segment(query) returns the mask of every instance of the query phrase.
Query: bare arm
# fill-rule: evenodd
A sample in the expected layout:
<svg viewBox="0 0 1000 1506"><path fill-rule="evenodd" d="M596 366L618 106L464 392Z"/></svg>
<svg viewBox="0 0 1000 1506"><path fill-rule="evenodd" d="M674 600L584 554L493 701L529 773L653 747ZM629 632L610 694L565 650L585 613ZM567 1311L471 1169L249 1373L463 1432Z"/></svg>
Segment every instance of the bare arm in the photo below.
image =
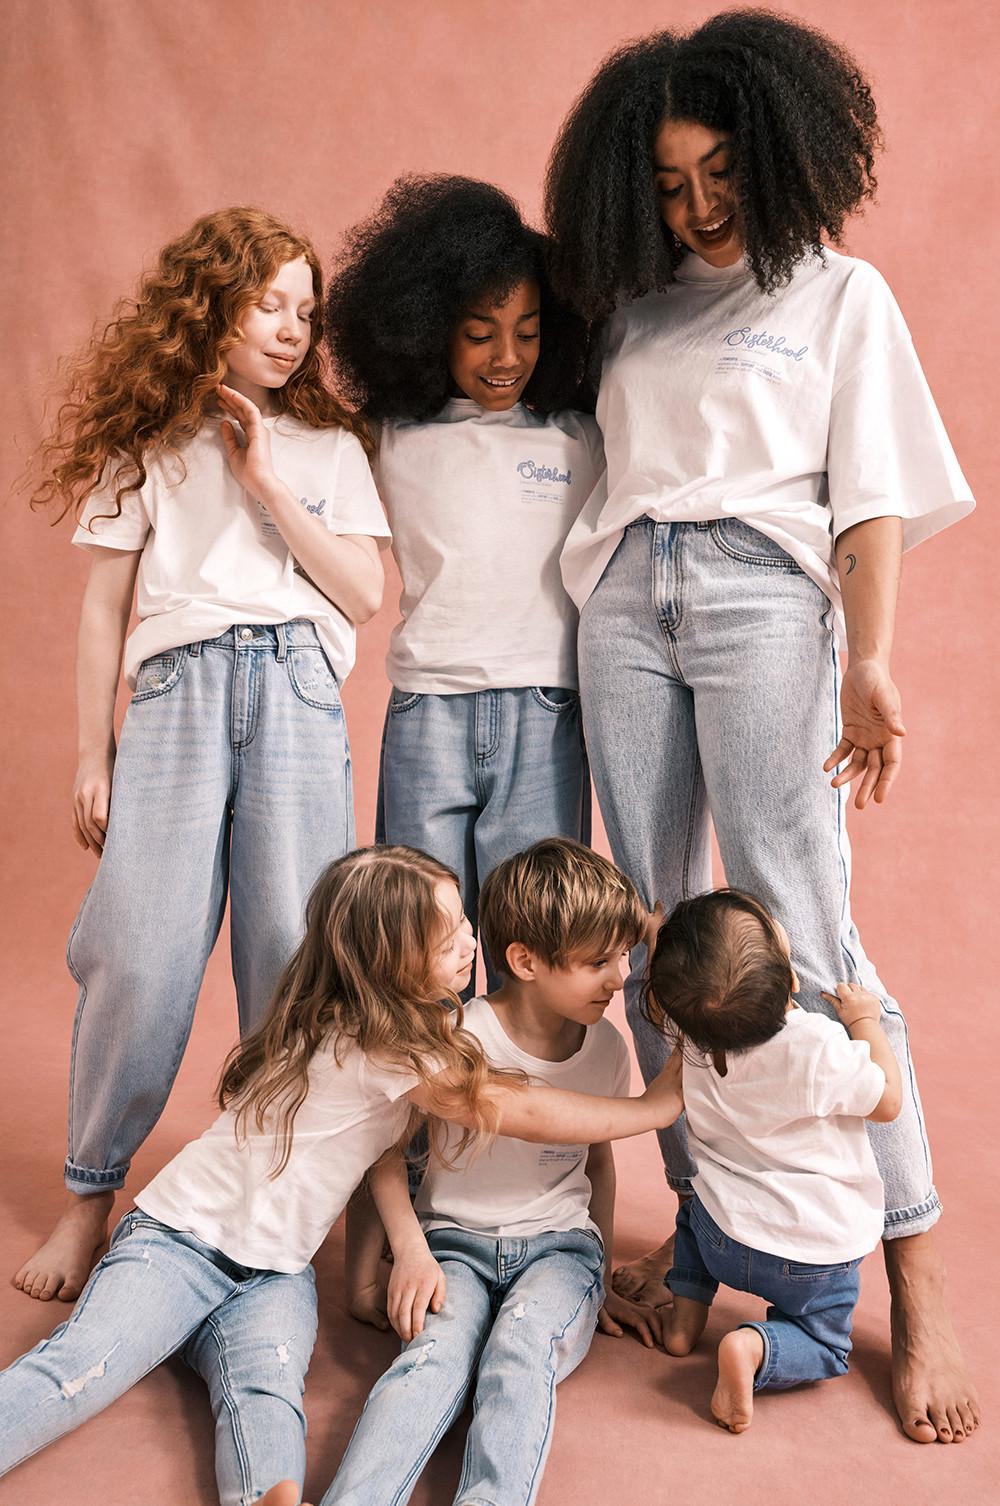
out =
<svg viewBox="0 0 1000 1506"><path fill-rule="evenodd" d="M674 1051L663 1071L640 1097L604 1097L539 1086L512 1085L499 1079L488 1083L484 1091L485 1104L495 1116L495 1132L535 1143L590 1144L629 1137L672 1124L682 1111L681 1078L681 1052ZM471 1128L475 1121L463 1097L446 1072L410 1091L409 1100L428 1113Z"/></svg>
<svg viewBox="0 0 1000 1506"><path fill-rule="evenodd" d="M141 551L102 549L94 551L81 609L77 651L76 676L78 727L78 764L73 793L74 835L80 846L101 855L106 835L115 755L114 713L124 645Z"/></svg>
<svg viewBox="0 0 1000 1506"><path fill-rule="evenodd" d="M298 565L316 587L356 625L369 621L381 604L384 574L376 540L366 535L331 533L324 523L301 506L287 485L275 474L271 461L270 438L259 409L248 399L227 386L219 388L219 401L224 410L240 423L248 440L245 448L239 444L231 423L223 423L222 434L230 467L237 480L266 508Z"/></svg>
<svg viewBox="0 0 1000 1506"><path fill-rule="evenodd" d="M854 804L862 810L873 795L876 803L883 803L900 769L902 752L901 739L905 735L899 693L891 677L890 664L902 555L902 523L899 517L880 517L855 525L837 537L835 548L848 640L848 664L841 689L842 739L823 766L827 772L848 760L832 782L835 787L860 779Z"/></svg>
<svg viewBox="0 0 1000 1506"><path fill-rule="evenodd" d="M427 1311L439 1312L445 1298L445 1276L430 1251L410 1200L405 1158L396 1150L382 1159L370 1172L371 1193L394 1256L388 1291L387 1313L394 1329L405 1342L422 1332Z"/></svg>
<svg viewBox="0 0 1000 1506"><path fill-rule="evenodd" d="M886 1080L886 1086L877 1106L865 1117L876 1122L887 1122L896 1119L902 1107L902 1081L899 1066L888 1039L880 1023L881 1003L875 995L857 985L841 983L836 986L836 994L823 993L823 997L833 1004L841 1021L853 1040L866 1040L869 1045L871 1060L883 1070Z"/></svg>
<svg viewBox="0 0 1000 1506"><path fill-rule="evenodd" d="M605 1252L604 1286L605 1298L598 1319L599 1330L617 1337L623 1336L623 1324L633 1329L647 1347L651 1347L660 1335L656 1315L651 1308L632 1302L613 1291L611 1279L612 1271L616 1177L612 1144L605 1142L591 1146L586 1168L591 1187L590 1213L600 1232Z"/></svg>

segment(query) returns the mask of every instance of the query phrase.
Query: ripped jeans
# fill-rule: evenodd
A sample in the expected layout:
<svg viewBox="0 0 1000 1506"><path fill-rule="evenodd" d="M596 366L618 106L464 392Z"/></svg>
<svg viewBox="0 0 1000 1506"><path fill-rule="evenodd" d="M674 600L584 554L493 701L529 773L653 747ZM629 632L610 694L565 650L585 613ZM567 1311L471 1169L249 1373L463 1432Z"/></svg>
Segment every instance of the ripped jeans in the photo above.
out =
<svg viewBox="0 0 1000 1506"><path fill-rule="evenodd" d="M177 1350L207 1383L216 1424L216 1472L221 1506L248 1506L284 1477L303 1482L305 1465L304 1381L316 1334L315 1282L311 1266L296 1275L246 1269L191 1235L175 1231L135 1209L116 1226L108 1252L96 1266L69 1319L0 1374L0 1475L104 1409Z"/></svg>
<svg viewBox="0 0 1000 1506"><path fill-rule="evenodd" d="M603 1297L604 1250L597 1235L581 1230L542 1233L528 1238L494 1238L455 1228L432 1230L427 1243L446 1276L446 1297L440 1314L428 1313L424 1330L410 1342L373 1388L336 1476L320 1506L399 1506L408 1501L424 1465L474 1389L474 1406L455 1503L461 1506L530 1506L536 1498L554 1426L556 1385L576 1368L589 1349Z"/></svg>

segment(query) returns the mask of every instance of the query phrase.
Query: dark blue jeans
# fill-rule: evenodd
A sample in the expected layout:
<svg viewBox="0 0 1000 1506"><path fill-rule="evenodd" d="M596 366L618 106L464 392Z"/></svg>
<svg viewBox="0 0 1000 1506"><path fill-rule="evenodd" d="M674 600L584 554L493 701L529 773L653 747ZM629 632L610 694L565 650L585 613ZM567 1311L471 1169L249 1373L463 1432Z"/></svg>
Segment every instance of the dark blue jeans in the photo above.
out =
<svg viewBox="0 0 1000 1506"><path fill-rule="evenodd" d="M678 1211L674 1263L665 1280L672 1293L710 1306L720 1283L759 1296L769 1303L765 1321L740 1325L756 1329L764 1340L764 1356L755 1378L754 1389L785 1388L846 1373L853 1313L858 1298L860 1259L829 1265L812 1265L755 1250L725 1235L696 1196L682 1204Z"/></svg>

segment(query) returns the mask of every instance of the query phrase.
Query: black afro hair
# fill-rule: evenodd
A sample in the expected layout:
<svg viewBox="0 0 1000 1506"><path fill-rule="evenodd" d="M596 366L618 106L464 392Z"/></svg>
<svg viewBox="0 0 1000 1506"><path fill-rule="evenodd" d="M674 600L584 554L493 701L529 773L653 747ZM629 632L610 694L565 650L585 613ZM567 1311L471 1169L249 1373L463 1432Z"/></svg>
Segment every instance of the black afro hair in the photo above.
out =
<svg viewBox="0 0 1000 1506"><path fill-rule="evenodd" d="M732 135L735 150L733 180L748 263L763 291L783 285L804 255L821 254L824 235L837 243L846 217L875 191L874 161L881 139L869 84L850 55L826 36L801 22L765 10L745 9L720 13L687 36L664 31L630 43L607 58L571 110L553 149L546 181L546 223L555 244L549 264L555 289L589 320L609 314L619 303L669 284L683 253L661 220L652 165L653 145L660 125L668 118L690 120Z"/></svg>
<svg viewBox="0 0 1000 1506"><path fill-rule="evenodd" d="M501 303L523 280L537 280L541 292L539 360L524 393L525 404L542 413L594 405L584 383L589 341L587 324L552 293L547 270L547 239L526 225L514 200L493 185L460 176L408 175L396 179L373 214L349 231L326 297L326 329L340 393L369 420L429 420L440 411L451 391L447 357L448 340L457 322L484 298Z"/></svg>

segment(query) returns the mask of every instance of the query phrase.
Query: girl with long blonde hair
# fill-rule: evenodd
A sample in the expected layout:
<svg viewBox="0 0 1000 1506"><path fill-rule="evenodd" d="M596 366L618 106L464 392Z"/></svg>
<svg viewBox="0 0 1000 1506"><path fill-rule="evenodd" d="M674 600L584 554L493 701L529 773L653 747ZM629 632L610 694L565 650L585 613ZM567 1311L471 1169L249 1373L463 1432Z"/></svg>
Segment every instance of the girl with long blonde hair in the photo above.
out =
<svg viewBox="0 0 1000 1506"><path fill-rule="evenodd" d="M137 1196L135 1208L123 1217L68 1322L0 1375L0 1475L107 1406L168 1355L177 1350L206 1380L216 1420L216 1468L221 1506L242 1506L286 1478L301 1486L304 1472L303 1385L317 1326L312 1256L369 1166L408 1138L414 1109L456 1122L472 1134L495 1131L527 1140L573 1144L624 1137L671 1123L681 1109L677 1070L670 1069L640 1098L610 1098L532 1086L490 1071L476 1038L465 1032L458 993L468 983L476 949L454 874L422 853L400 846L353 851L325 869L308 900L305 937L285 967L268 1018L229 1055L220 1084L221 1115L201 1138L187 1145ZM424 1273L411 1296L414 1324L441 1305L438 1280ZM393 1253L402 1261L408 1252L400 1239Z"/></svg>
<svg viewBox="0 0 1000 1506"><path fill-rule="evenodd" d="M41 453L44 474L32 502L77 515L74 539L92 558L81 614L77 667L79 758L72 805L76 837L100 862L71 935L68 961L80 989L71 1062L67 1205L51 1237L13 1278L22 1291L41 1299L78 1297L134 1153L158 1121L185 1048L205 966L230 898L233 965L241 1032L258 1024L281 970L302 934L304 900L322 867L354 844L350 760L339 686L353 664L355 631L379 606L383 577L375 539L388 533L368 465L363 434L324 386L320 333L321 273L312 245L267 212L233 207L206 215L161 251L152 269L68 371L68 393ZM114 708L122 655L132 698L116 748ZM134 596L139 625L125 640Z"/></svg>

